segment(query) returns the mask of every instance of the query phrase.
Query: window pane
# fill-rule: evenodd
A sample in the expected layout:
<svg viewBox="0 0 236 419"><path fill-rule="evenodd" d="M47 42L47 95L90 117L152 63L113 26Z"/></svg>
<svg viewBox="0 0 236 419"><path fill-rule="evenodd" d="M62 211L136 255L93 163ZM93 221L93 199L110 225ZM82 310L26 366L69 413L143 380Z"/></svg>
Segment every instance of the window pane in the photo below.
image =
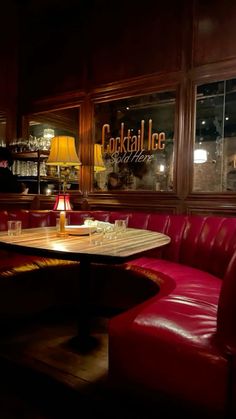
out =
<svg viewBox="0 0 236 419"><path fill-rule="evenodd" d="M165 92L108 102L95 105L95 135L94 158L94 188L98 190L146 190L169 191L173 189L173 149L175 106L176 101L174 92Z"/></svg>
<svg viewBox="0 0 236 419"><path fill-rule="evenodd" d="M197 87L196 111L196 125L194 155L194 179L193 190L201 192L213 192L236 191L236 79L230 80L207 84Z"/></svg>
<svg viewBox="0 0 236 419"><path fill-rule="evenodd" d="M0 110L0 146L6 146L6 114L5 112Z"/></svg>

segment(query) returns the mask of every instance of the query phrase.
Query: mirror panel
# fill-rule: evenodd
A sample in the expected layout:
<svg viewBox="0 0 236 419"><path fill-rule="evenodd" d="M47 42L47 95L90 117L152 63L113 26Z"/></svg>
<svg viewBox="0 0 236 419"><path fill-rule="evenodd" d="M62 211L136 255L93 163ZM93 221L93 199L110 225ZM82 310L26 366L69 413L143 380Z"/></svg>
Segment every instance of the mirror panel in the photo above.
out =
<svg viewBox="0 0 236 419"><path fill-rule="evenodd" d="M175 129L176 91L167 91L96 104L95 109L95 133L94 156L94 190L131 190L162 191L166 192L173 191L174 179L174 135Z"/></svg>
<svg viewBox="0 0 236 419"><path fill-rule="evenodd" d="M13 167L14 174L24 178L24 182L30 181L29 189L30 193L54 194L59 192L64 177L66 176L67 182L66 187L68 191L78 191L80 187L79 182L80 172L79 167L61 168L60 172L57 166L46 165L46 162L50 151L51 139L55 136L70 136L75 138L76 151L79 157L79 125L80 109L77 107L42 112L28 115L26 119L27 125L23 131L27 133L24 138L18 139L11 143L11 148L15 156L15 161ZM36 179L37 187L33 182L34 176Z"/></svg>

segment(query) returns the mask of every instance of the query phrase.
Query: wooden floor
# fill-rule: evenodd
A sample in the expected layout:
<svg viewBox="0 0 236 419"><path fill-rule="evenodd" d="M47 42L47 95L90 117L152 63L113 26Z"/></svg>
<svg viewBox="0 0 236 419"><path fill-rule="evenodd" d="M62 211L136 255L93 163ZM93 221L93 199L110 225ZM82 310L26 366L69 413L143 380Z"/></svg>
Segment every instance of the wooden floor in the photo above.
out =
<svg viewBox="0 0 236 419"><path fill-rule="evenodd" d="M74 417L76 407L81 411L81 405L87 405L92 412L96 403L96 408L100 409L100 403L106 391L108 362L107 351L106 319L100 319L96 323L93 335L97 338L98 343L95 349L91 350L87 353L79 353L71 348L70 340L76 333L76 326L71 318L59 319L54 318L46 321L41 319L26 324L7 334L1 339L0 348L0 364L4 377L2 381L0 401L0 418L6 419L11 418L17 418L15 409L19 409L20 413L25 410L24 416L18 416L29 418Z"/></svg>
<svg viewBox="0 0 236 419"><path fill-rule="evenodd" d="M147 419L162 418L166 416L169 406L168 401L162 405L154 406L142 402L124 393L117 393L108 386L108 352L107 319L101 317L96 319L93 326L93 335L97 337L98 346L87 353L79 353L71 347L70 340L76 333L76 326L72 316L57 316L49 317L36 319L13 330L5 330L0 341L0 369L1 373L0 388L0 419L37 419L112 418ZM175 411L172 417L179 416ZM191 414L190 418L197 417Z"/></svg>
<svg viewBox="0 0 236 419"><path fill-rule="evenodd" d="M108 370L108 353L107 318L96 318L93 327L93 334L96 338L98 343L96 347L86 353L79 352L71 347L70 340L76 333L76 326L73 318L54 318L38 319L3 334L0 343L0 363L1 373L0 396L0 419L41 419L99 418L153 418L157 416L151 410L148 414L145 406L143 413L137 406L137 401L133 400L125 395L118 394L109 387L107 378ZM82 410L87 413L82 414Z"/></svg>

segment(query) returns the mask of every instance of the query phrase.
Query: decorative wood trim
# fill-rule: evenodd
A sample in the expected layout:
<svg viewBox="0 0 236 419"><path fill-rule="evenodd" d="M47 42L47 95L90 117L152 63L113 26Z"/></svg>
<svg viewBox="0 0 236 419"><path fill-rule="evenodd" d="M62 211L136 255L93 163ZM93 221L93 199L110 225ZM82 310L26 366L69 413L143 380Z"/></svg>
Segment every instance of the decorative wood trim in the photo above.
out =
<svg viewBox="0 0 236 419"><path fill-rule="evenodd" d="M205 83L217 81L225 79L236 78L236 57L231 59L211 64L208 64L193 68L188 72L188 77L196 84L205 84Z"/></svg>
<svg viewBox="0 0 236 419"><path fill-rule="evenodd" d="M95 103L110 101L113 99L120 99L128 97L141 95L155 92L159 92L168 89L175 89L178 84L183 80L184 74L182 71L177 71L179 72L167 73L151 74L140 77L124 80L118 82L110 83L102 85L90 91L90 96L91 100Z"/></svg>
<svg viewBox="0 0 236 419"><path fill-rule="evenodd" d="M33 102L29 103L27 109L22 109L22 114L43 113L49 111L55 111L61 109L77 107L81 105L85 99L86 95L85 91L73 91L67 92L62 94L48 97L43 97L33 101Z"/></svg>

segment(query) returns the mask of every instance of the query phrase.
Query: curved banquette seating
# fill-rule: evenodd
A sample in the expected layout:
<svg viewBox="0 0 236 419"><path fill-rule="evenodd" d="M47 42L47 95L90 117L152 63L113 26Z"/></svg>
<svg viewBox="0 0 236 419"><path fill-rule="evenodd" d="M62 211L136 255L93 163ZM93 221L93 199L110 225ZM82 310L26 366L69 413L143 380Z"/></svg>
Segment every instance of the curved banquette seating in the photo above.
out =
<svg viewBox="0 0 236 419"><path fill-rule="evenodd" d="M96 220L113 222L119 218L127 218L129 227L144 228L165 233L171 238L171 242L162 248L157 248L138 258L134 259L121 267L113 265L105 282L111 288L121 282L124 294L130 282L123 277L123 271L133 273L132 288L133 296L138 290L136 277L146 278L154 286L133 304L124 304L121 313L110 318L108 331L109 335L109 380L112 385L124 387L152 395L164 395L216 413L232 412L234 408L236 373L235 369L236 339L236 218L204 216L172 215L129 211L73 211L66 213L70 224L82 224L85 216L93 216ZM24 228L46 225L55 225L56 212L51 211L2 211L0 215L0 230L6 229L8 219L21 219ZM6 271L4 257L0 259L0 278L9 282L9 277L3 275ZM16 262L10 255L5 259L19 267L21 256L15 254ZM74 284L68 281L68 276L62 280L63 287L73 288ZM31 260L24 256L23 264L27 262L39 265L38 258ZM39 272L41 279L43 266L52 262L47 260L34 272ZM95 295L102 294L100 282ZM39 282L42 292L47 281ZM77 265L71 262L70 269L78 269ZM97 276L102 280L105 270ZM58 260L53 263L59 265L64 263ZM111 280L116 271L116 282ZM10 282L16 279L13 274Z"/></svg>
<svg viewBox="0 0 236 419"><path fill-rule="evenodd" d="M236 336L236 218L193 216L158 215L150 214L145 227L163 232L171 237L171 242L157 255L153 254L129 262L132 267L145 269L156 274L160 285L160 293L141 304L111 319L109 326L109 370L111 382L117 385L121 385L151 394L167 396L191 406L198 407L207 413L206 418L210 412L221 417L235 417L235 386L236 372L235 368Z"/></svg>

